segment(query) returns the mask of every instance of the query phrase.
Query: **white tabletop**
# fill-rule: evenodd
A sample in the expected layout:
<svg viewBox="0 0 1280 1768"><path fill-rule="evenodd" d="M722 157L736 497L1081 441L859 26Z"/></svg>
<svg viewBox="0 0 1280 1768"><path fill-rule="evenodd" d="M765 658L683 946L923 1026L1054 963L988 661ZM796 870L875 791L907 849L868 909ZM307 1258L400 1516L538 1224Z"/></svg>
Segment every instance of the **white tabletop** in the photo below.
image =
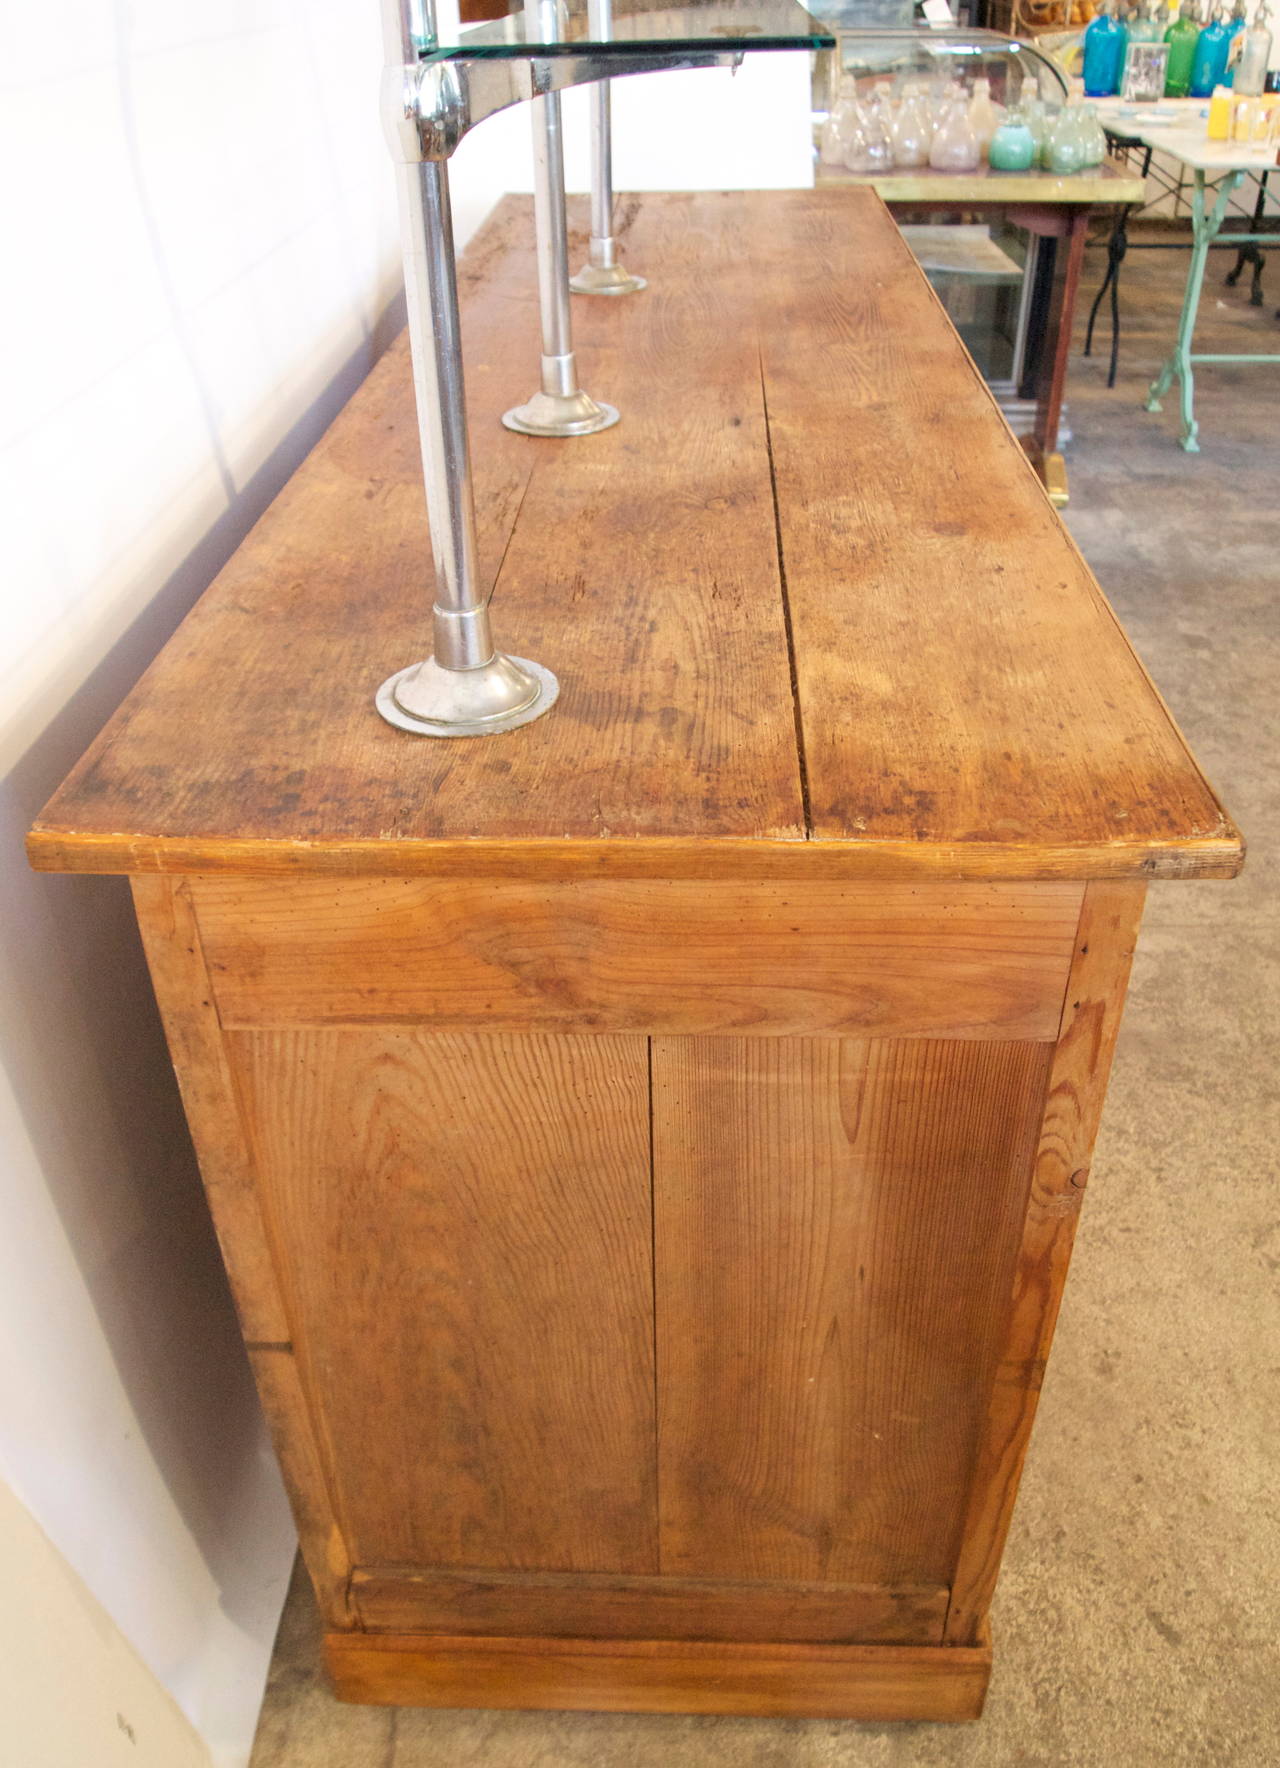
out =
<svg viewBox="0 0 1280 1768"><path fill-rule="evenodd" d="M1118 98L1092 100L1101 122L1115 133L1122 133L1181 160L1188 167L1209 173L1239 170L1258 172L1276 168L1276 148L1273 143L1257 147L1236 142L1208 141L1207 136L1208 99L1164 99L1146 106Z"/></svg>

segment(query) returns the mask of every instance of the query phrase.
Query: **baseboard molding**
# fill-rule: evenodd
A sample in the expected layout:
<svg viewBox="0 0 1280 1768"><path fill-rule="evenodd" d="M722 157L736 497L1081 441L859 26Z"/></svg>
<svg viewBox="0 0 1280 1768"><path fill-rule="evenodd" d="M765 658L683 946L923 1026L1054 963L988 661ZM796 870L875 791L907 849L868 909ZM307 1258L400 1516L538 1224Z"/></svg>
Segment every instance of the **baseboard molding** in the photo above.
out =
<svg viewBox="0 0 1280 1768"><path fill-rule="evenodd" d="M781 1717L948 1721L976 1720L981 1715L992 1662L989 1638L975 1646L848 1646L476 1636L442 1636L330 1633L325 1640L325 1660L339 1699L361 1703L454 1708L554 1709L647 1713L708 1713Z"/></svg>

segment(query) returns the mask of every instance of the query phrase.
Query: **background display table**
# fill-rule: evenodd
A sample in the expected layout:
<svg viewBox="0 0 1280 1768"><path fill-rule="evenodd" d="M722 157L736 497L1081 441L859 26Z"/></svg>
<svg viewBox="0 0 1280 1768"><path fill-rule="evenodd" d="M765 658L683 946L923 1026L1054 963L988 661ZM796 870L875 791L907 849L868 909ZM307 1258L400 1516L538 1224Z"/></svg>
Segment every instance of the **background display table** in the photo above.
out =
<svg viewBox="0 0 1280 1768"><path fill-rule="evenodd" d="M820 166L816 177L821 186L870 184L905 224L944 212L1007 222L1027 231L1033 243L1021 309L1013 391L1017 404L1034 400L1034 414L1025 444L1056 504L1065 505L1068 496L1067 477L1059 446L1071 336L1089 218L1096 206L1141 202L1143 186L1140 176L1118 165L1107 164L1068 176L1037 170L1018 173L994 171L986 165L971 173L950 173L924 169L871 176ZM1010 406L1010 420L1019 432L1025 426L1017 406Z"/></svg>
<svg viewBox="0 0 1280 1768"><path fill-rule="evenodd" d="M373 687L420 641L424 518L410 380L402 346L385 360L224 571L46 811L30 839L38 868L128 873L205 1180L323 1616L334 1685L350 1700L963 1719L980 1712L991 1657L986 1624L1085 1182L1146 883L1235 872L1242 847L876 196L847 191L643 197L624 220L651 289L580 313L579 352L623 420L594 438L535 442L498 423L525 378L535 320L529 206L509 200L463 261L464 319L481 556L514 648L555 667L562 695L545 719L497 738L428 740L396 731L373 711Z"/></svg>
<svg viewBox="0 0 1280 1768"><path fill-rule="evenodd" d="M1209 141L1206 134L1206 100L1174 100L1136 112L1117 98L1098 102L1099 116L1109 131L1124 131L1125 136L1170 157L1191 173L1191 248L1177 339L1150 391L1146 409L1160 412L1162 399L1176 379L1179 389L1182 447L1189 452L1199 452L1199 426L1194 413L1194 368L1196 364L1249 363L1280 363L1280 353L1195 353L1192 347L1208 255L1216 243L1236 247L1280 244L1280 226L1262 227L1263 202L1254 205L1255 223L1219 239L1233 195L1248 176L1263 182L1276 167L1276 146ZM1173 121L1146 120L1158 113L1167 114Z"/></svg>

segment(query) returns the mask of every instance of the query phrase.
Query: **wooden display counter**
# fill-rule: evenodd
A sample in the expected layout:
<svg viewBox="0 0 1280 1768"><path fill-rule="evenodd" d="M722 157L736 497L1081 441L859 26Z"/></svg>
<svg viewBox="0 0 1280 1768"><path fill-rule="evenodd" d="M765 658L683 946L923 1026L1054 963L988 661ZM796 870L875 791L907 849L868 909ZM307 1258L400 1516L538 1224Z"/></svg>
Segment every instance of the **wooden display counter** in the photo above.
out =
<svg viewBox="0 0 1280 1768"><path fill-rule="evenodd" d="M406 351L393 350L245 543L46 811L30 839L38 868L129 874L204 1176L345 1698L406 1703L921 1718L975 1718L990 1670L986 1621L1067 1265L1147 882L1234 874L1243 848L876 196L843 190L629 199L627 257L652 280L642 297L575 304L584 385L622 408L618 428L581 441L529 441L498 425L537 361L529 208L509 199L465 260L464 313L483 558L498 587L502 645L556 670L563 694L550 715L505 737L437 742L395 732L373 710L377 685L422 654L429 599L422 491Z"/></svg>

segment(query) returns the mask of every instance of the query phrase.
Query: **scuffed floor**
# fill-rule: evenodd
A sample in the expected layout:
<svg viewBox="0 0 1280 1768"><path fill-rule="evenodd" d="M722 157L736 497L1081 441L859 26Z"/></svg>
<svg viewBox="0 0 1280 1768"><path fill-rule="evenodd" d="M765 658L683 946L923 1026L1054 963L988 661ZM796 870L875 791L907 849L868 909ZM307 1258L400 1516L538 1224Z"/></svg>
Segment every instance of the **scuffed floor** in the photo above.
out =
<svg viewBox="0 0 1280 1768"><path fill-rule="evenodd" d="M1280 1760L1280 1481L1275 1468L1280 1437L1280 915L1275 908L1280 851L1280 519L1280 365L1204 369L1199 384L1202 454L1189 457L1177 445L1176 393L1155 417L1140 402L1175 332L1186 253L1133 252L1124 266L1120 381L1105 390L1106 354L1073 358L1069 385L1071 529L1208 773L1250 841L1250 864L1237 882L1154 886L1070 1281L993 1619L997 1660L984 1720L968 1727L553 1714L399 1711L342 1706L328 1695L318 1669L318 1628L306 1585L298 1578L284 1620L251 1768L934 1768L1166 1768L1223 1764L1268 1768ZM1280 352L1280 255L1273 255L1265 308L1221 286L1231 255L1212 254L1198 347ZM1083 309L1102 275L1102 253L1088 254Z"/></svg>

